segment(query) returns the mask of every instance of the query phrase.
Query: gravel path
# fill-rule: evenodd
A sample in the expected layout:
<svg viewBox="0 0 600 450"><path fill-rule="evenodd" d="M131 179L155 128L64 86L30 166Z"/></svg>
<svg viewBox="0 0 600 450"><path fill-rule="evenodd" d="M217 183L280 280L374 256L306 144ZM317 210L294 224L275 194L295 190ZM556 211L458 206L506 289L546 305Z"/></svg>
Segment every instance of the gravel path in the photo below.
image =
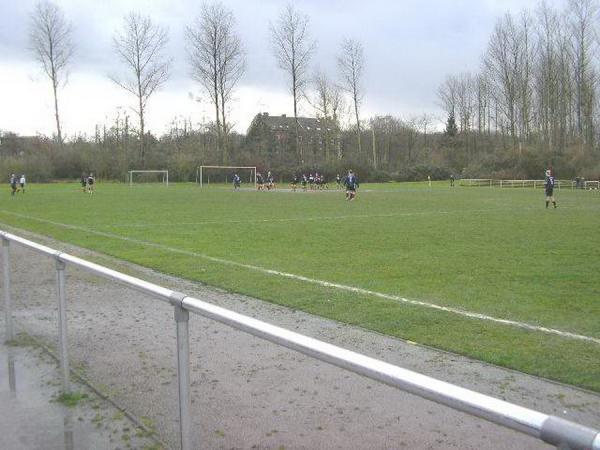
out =
<svg viewBox="0 0 600 450"><path fill-rule="evenodd" d="M285 448L422 449L437 448L480 449L551 448L536 440L361 377L191 314L190 323L192 400L194 437L196 448ZM133 414L157 429L160 437L174 448L178 446L177 427L177 394L173 311L169 305L68 266L67 271L68 321L71 358L94 384ZM100 263L241 313L477 391L591 426L600 427L600 395L479 362L468 358L424 347L251 298L230 293L166 275L29 233L18 231L19 235L84 258L94 257ZM12 244L12 284L16 319L25 330L48 343L56 341L55 274L53 261Z"/></svg>

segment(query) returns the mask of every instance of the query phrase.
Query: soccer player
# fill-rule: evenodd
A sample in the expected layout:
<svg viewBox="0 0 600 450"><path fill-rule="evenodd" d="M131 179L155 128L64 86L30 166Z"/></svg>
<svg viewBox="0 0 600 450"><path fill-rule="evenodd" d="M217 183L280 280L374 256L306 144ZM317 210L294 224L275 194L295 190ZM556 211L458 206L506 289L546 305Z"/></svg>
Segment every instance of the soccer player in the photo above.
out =
<svg viewBox="0 0 600 450"><path fill-rule="evenodd" d="M554 208L557 208L557 204L553 195L553 190L555 183L555 179L550 169L547 169L545 175L545 201L547 209L551 200Z"/></svg>
<svg viewBox="0 0 600 450"><path fill-rule="evenodd" d="M294 175L291 184L291 185L293 192L296 192L298 181L298 177L295 173Z"/></svg>
<svg viewBox="0 0 600 450"><path fill-rule="evenodd" d="M269 190L274 189L275 185L274 184L274 178L271 172L272 171L268 171L267 176L267 189Z"/></svg>
<svg viewBox="0 0 600 450"><path fill-rule="evenodd" d="M307 189L307 181L308 179L306 174L303 174L302 177L302 183L303 191L306 191Z"/></svg>
<svg viewBox="0 0 600 450"><path fill-rule="evenodd" d="M336 181L337 189L341 189L342 187L341 178L339 172L336 176Z"/></svg>
<svg viewBox="0 0 600 450"><path fill-rule="evenodd" d="M93 194L95 190L95 189L94 185L95 181L93 174L91 172L87 178L87 191L89 194Z"/></svg>
<svg viewBox="0 0 600 450"><path fill-rule="evenodd" d="M15 195L17 188L17 179L14 173L12 173L10 178L11 194L13 196Z"/></svg>
<svg viewBox="0 0 600 450"><path fill-rule="evenodd" d="M241 180L238 174L236 173L233 178L234 190L238 190L239 189L241 184Z"/></svg>
<svg viewBox="0 0 600 450"><path fill-rule="evenodd" d="M83 194L84 193L86 192L87 182L87 178L84 173L82 173L80 181L82 189Z"/></svg>
<svg viewBox="0 0 600 450"><path fill-rule="evenodd" d="M348 174L344 179L344 184L346 187L346 200L351 201L356 198L356 190L359 186L358 180L356 176L351 169Z"/></svg>
<svg viewBox="0 0 600 450"><path fill-rule="evenodd" d="M261 173L257 173L256 176L257 190L263 190L264 188L264 181L263 177Z"/></svg>
<svg viewBox="0 0 600 450"><path fill-rule="evenodd" d="M19 181L20 187L21 190L23 194L25 193L25 189L26 181L25 174L22 174Z"/></svg>
<svg viewBox="0 0 600 450"><path fill-rule="evenodd" d="M450 177L450 186L453 187L454 187L455 178L453 174L451 174Z"/></svg>

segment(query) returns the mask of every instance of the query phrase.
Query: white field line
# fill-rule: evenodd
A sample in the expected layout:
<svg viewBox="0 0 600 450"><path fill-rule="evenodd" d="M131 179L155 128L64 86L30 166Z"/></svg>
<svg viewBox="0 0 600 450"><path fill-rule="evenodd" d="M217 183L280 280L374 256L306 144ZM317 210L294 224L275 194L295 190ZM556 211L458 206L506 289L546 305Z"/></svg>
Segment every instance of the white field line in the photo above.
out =
<svg viewBox="0 0 600 450"><path fill-rule="evenodd" d="M32 216L1 210L3 213L56 226L88 233L112 239L119 240L174 253L195 257L222 264L246 269L262 273L281 277L343 291L395 301L407 304L450 313L465 317L487 321L533 331L594 343L600 345L600 339L593 337L512 320L504 319L451 307L444 306L422 301L409 299L395 295L383 293L352 286L310 278L304 276L237 262L207 255L200 253L168 246L161 244L128 237L78 226L43 219Z"/></svg>
<svg viewBox="0 0 600 450"><path fill-rule="evenodd" d="M309 217L283 218L253 219L227 220L177 222L177 226L194 226L217 225L240 224L265 223L307 222L334 221L348 219L362 219L385 218L436 215L461 214L472 214L503 211L511 211L515 212L525 211L540 210L540 207L512 208L496 208L476 209L471 210L459 209L446 211L442 210L438 211L428 211L380 214L365 214ZM97 223L96 225L103 227L120 228L136 228L169 227L173 226L172 222L166 223L115 223L105 224ZM571 210L580 209L585 209L589 210L594 208L563 207L562 209L567 209Z"/></svg>

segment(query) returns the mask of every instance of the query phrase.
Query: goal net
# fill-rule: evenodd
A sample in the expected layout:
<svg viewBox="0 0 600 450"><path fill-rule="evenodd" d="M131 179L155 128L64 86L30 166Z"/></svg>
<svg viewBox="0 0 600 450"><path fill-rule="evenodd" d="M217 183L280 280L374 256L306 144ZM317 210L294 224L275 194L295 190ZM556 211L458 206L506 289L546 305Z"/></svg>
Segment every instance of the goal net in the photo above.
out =
<svg viewBox="0 0 600 450"><path fill-rule="evenodd" d="M600 181L585 181L584 184L584 188L588 190L596 190L600 189Z"/></svg>
<svg viewBox="0 0 600 450"><path fill-rule="evenodd" d="M242 186L256 188L256 166L199 166L196 175L196 181L202 188L215 187L219 188L231 187L233 182L234 176L237 174L240 178Z"/></svg>
<svg viewBox="0 0 600 450"><path fill-rule="evenodd" d="M162 184L168 187L169 183L169 177L168 170L132 170L128 172L128 182L131 187L134 184L150 184L148 183L157 184Z"/></svg>

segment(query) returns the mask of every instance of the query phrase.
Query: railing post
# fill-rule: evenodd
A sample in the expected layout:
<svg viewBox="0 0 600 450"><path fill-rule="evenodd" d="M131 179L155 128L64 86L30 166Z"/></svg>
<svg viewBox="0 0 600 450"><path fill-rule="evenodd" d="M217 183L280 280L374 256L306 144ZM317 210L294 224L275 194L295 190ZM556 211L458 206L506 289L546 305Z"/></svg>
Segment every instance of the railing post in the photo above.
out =
<svg viewBox="0 0 600 450"><path fill-rule="evenodd" d="M176 323L177 351L177 364L179 396L180 441L182 450L192 450L191 427L191 411L190 388L189 353L189 312L181 307L180 304L174 304L174 316Z"/></svg>
<svg viewBox="0 0 600 450"><path fill-rule="evenodd" d="M4 237L2 238L3 256L3 268L4 294L5 302L4 306L5 312L5 341L7 342L14 339L14 333L12 315L12 306L10 288L10 241Z"/></svg>
<svg viewBox="0 0 600 450"><path fill-rule="evenodd" d="M70 393L69 367L68 348L67 326L66 305L65 280L65 263L59 259L58 254L56 257L56 275L57 283L58 305L58 324L59 346L60 365L61 371L63 389L63 393Z"/></svg>

